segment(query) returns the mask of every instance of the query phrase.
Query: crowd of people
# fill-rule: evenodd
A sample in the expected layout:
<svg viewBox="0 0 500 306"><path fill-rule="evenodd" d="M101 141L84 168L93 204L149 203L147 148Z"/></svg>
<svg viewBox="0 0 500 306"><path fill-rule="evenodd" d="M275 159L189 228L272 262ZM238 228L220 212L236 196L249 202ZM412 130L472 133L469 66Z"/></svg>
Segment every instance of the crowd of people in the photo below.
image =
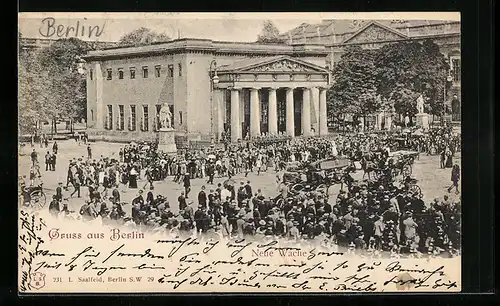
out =
<svg viewBox="0 0 500 306"><path fill-rule="evenodd" d="M86 220L101 218L103 223L116 222L130 226L169 232L177 235L212 234L230 237L280 237L287 240L316 240L360 252L375 251L415 254L456 254L460 249L460 202L451 202L447 195L430 203L423 203L422 194L410 192L407 187L385 181L360 181L346 185L333 200L325 192L308 187L297 191L282 183L281 173L291 164L306 164L327 158L347 158L354 162L367 152L379 150L390 152L399 146L433 154L427 148L432 147L457 152L456 137L448 130L440 129L421 135L409 133L401 140L403 134L359 134L291 139L248 141L223 148L213 146L179 155L166 154L158 151L154 143L129 144L110 156L93 157L91 144L87 144L87 155L70 161L65 182L59 182L49 206L49 211L56 215L79 216ZM259 174L268 172L276 175L278 188L274 194L264 194L261 189L254 190L250 181L243 179L238 183L234 176L245 177L251 172ZM182 184L184 190L178 195L161 195L155 191L155 181L167 184ZM85 197L85 204L76 212L71 212L67 206L73 197ZM451 183L448 193L454 188L457 193L460 170L457 164L453 166ZM58 153L54 142L53 151L46 154L46 171L56 170L49 160ZM131 203L122 200L122 189L138 191ZM191 180L206 180L201 190L191 191ZM33 176L40 176L36 150L32 156L32 169L38 169ZM223 182L215 184L213 178L223 178ZM125 212L127 204L131 206L130 214ZM82 194L81 187L86 187L88 193Z"/></svg>

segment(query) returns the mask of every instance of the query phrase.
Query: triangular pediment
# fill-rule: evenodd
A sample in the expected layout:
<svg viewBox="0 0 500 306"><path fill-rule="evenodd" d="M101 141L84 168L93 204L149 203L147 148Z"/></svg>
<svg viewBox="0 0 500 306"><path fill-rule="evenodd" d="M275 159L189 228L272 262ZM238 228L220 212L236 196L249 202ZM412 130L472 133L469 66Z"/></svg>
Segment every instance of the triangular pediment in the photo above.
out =
<svg viewBox="0 0 500 306"><path fill-rule="evenodd" d="M388 41L406 39L409 37L405 35L396 30L377 22L370 22L363 27L358 31L344 41L344 43L365 43L383 41Z"/></svg>
<svg viewBox="0 0 500 306"><path fill-rule="evenodd" d="M229 71L243 73L266 73L264 72L278 73L328 73L328 70L324 69L323 67L301 60L287 56L279 56L277 57L257 59L249 59L245 64L245 60L221 68L222 71Z"/></svg>

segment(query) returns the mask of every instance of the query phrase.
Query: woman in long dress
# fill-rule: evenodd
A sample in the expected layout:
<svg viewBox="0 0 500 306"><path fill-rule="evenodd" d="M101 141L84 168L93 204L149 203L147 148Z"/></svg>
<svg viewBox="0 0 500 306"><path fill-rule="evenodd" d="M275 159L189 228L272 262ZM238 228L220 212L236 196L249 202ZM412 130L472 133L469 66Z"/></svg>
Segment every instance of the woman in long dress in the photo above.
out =
<svg viewBox="0 0 500 306"><path fill-rule="evenodd" d="M137 188L137 179L138 173L134 166L130 171L129 184L129 188Z"/></svg>
<svg viewBox="0 0 500 306"><path fill-rule="evenodd" d="M449 147L446 150L446 158L445 167L448 168L452 168L453 166L453 154Z"/></svg>

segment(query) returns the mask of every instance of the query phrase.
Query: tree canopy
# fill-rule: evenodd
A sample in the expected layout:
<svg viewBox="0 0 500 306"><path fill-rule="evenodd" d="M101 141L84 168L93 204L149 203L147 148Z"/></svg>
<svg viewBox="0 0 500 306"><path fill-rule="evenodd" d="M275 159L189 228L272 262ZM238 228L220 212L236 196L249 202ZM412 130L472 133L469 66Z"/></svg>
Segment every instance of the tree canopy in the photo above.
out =
<svg viewBox="0 0 500 306"><path fill-rule="evenodd" d="M55 42L48 47L38 50L20 50L19 57L19 129L24 132L32 132L37 120L50 120L58 117L67 118L83 118L86 114L86 86L85 77L78 68L83 64L81 58L89 49L88 43L75 38L61 39Z"/></svg>
<svg viewBox="0 0 500 306"><path fill-rule="evenodd" d="M277 44L281 44L286 42L286 38L280 38L280 33L278 29L275 25L271 20L267 20L263 22L263 28L261 32L262 33L258 35L257 42L262 43Z"/></svg>
<svg viewBox="0 0 500 306"><path fill-rule="evenodd" d="M334 69L333 74L333 84L327 94L327 101L331 115L337 116L343 113L349 113L358 116L366 115L377 111L380 107L380 103L377 94L377 82L374 64L375 52L371 50L363 50L358 47L350 47L343 56L342 59Z"/></svg>
<svg viewBox="0 0 500 306"><path fill-rule="evenodd" d="M121 46L138 46L149 45L153 43L170 41L171 39L167 34L163 33L158 33L148 28L142 27L122 36L119 40L118 45Z"/></svg>
<svg viewBox="0 0 500 306"><path fill-rule="evenodd" d="M422 43L416 42L400 42L386 45L379 49L371 50L364 50L358 47L348 47L333 72L333 84L327 95L330 115L338 115L342 113L350 113L356 115L369 115L381 110L394 109L396 113L412 116L417 113L417 99L421 94L424 99L424 112L435 115L442 115L444 108L444 86L449 86L446 81L449 66L444 55L440 53L439 47L433 41L427 40Z"/></svg>

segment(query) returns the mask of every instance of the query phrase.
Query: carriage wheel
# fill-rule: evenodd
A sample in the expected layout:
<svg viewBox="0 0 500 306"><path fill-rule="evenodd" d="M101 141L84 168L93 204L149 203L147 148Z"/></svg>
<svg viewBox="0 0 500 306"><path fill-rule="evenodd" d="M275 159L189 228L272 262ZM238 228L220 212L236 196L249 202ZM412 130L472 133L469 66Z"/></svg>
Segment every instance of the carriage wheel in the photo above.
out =
<svg viewBox="0 0 500 306"><path fill-rule="evenodd" d="M296 183L298 184L293 185L291 189L295 192L299 192L305 188L305 186L300 183Z"/></svg>
<svg viewBox="0 0 500 306"><path fill-rule="evenodd" d="M405 165L402 170L403 177L406 177L411 176L412 172L412 167L409 165Z"/></svg>
<svg viewBox="0 0 500 306"><path fill-rule="evenodd" d="M275 203L277 207L281 208L280 209L282 208L284 204L284 199L282 198L278 198L280 199L277 199L276 203Z"/></svg>
<svg viewBox="0 0 500 306"><path fill-rule="evenodd" d="M39 191L33 191L30 195L30 207L37 210L42 208L45 206L46 198L45 194L43 192Z"/></svg>
<svg viewBox="0 0 500 306"><path fill-rule="evenodd" d="M412 184L411 186L410 184L409 191L418 195L421 195L421 188L417 185Z"/></svg>

